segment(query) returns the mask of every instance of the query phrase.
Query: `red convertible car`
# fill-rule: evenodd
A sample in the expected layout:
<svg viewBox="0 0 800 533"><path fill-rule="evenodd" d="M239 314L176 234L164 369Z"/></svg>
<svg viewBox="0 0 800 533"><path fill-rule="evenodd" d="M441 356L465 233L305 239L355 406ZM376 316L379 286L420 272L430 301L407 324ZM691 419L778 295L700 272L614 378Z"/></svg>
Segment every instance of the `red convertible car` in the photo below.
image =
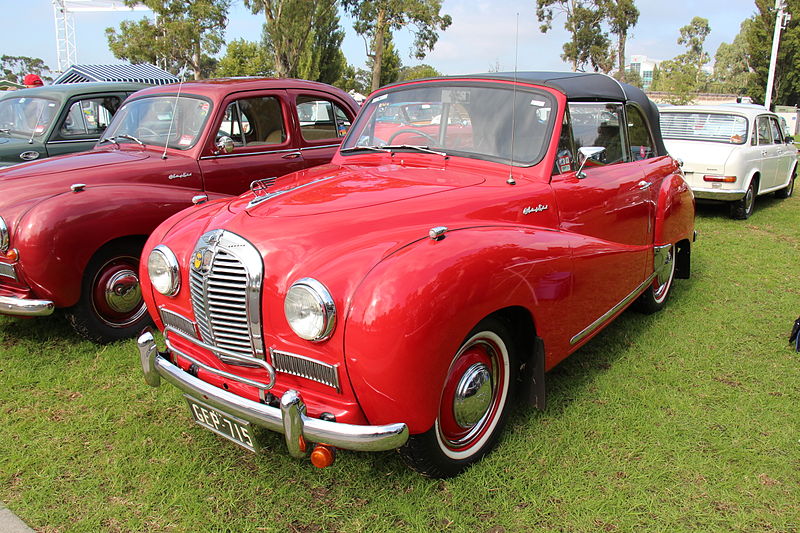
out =
<svg viewBox="0 0 800 533"><path fill-rule="evenodd" d="M583 345L632 304L649 313L665 306L674 278L688 277L694 230L694 199L675 160L663 148L656 108L640 90L599 74L530 73L462 76L401 83L379 89L364 105L332 163L260 184L238 198L206 203L178 213L153 232L144 248L141 273L144 298L167 344L160 349L148 330L137 341L146 382L155 387L164 379L185 393L193 418L202 426L251 450L259 450L258 427L282 433L291 455L310 455L315 466L331 465L336 448L367 451L398 449L408 465L427 476L454 476L486 454L497 442L511 403L519 400L544 408L546 372ZM399 112L424 108L412 121Z"/></svg>
<svg viewBox="0 0 800 533"><path fill-rule="evenodd" d="M202 81L148 88L132 95L118 110L98 144L88 152L13 166L0 171L0 313L21 316L49 315L57 308L64 308L75 330L98 343L137 335L149 320L141 295L138 277L139 256L146 238L155 227L171 215L195 203L245 192L254 180L265 183L287 173L329 162L357 111L357 103L343 91L321 83L281 79L232 79Z"/></svg>

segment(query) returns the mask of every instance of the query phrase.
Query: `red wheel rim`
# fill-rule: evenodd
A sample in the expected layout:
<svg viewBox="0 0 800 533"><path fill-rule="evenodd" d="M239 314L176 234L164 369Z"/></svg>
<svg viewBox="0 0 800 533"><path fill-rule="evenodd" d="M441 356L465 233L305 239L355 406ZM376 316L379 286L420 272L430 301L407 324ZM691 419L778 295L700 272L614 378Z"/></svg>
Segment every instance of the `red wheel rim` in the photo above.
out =
<svg viewBox="0 0 800 533"><path fill-rule="evenodd" d="M110 327L119 328L126 327L134 323L143 316L146 311L142 297L138 276L139 260L134 257L118 257L110 260L100 267L92 280L91 289L91 302L94 312L101 321Z"/></svg>

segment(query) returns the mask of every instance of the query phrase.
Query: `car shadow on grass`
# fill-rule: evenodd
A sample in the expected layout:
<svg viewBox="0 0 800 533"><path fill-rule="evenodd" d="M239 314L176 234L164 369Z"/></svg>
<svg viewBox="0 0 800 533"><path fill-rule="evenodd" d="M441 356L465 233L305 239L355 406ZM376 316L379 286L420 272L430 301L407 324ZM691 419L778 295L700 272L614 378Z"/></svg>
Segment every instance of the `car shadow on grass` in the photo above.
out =
<svg viewBox="0 0 800 533"><path fill-rule="evenodd" d="M696 215L701 218L730 219L730 204L727 202L721 202L706 200L697 200L696 207ZM772 193L757 197L755 201L754 216L760 212L775 209L783 205L786 199L778 199ZM746 222L738 220L735 222Z"/></svg>
<svg viewBox="0 0 800 533"><path fill-rule="evenodd" d="M84 340L75 333L63 313L57 311L51 316L28 318L5 316L0 316L0 344L6 348L23 342L41 343L62 342L73 344Z"/></svg>

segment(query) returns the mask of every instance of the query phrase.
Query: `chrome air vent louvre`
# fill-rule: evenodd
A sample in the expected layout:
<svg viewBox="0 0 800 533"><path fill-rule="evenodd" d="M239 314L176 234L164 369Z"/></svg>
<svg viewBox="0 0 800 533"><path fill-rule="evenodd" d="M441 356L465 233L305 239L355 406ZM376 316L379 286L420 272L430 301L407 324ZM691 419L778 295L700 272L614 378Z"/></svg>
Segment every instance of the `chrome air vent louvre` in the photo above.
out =
<svg viewBox="0 0 800 533"><path fill-rule="evenodd" d="M234 364L247 364L246 359L255 357L264 359L263 341L261 332L260 293L263 271L262 261L255 247L238 235L222 230L214 230L203 235L197 244L190 261L190 288L191 300L198 328L203 341L213 346L238 354L240 358L217 354L223 362Z"/></svg>
<svg viewBox="0 0 800 533"><path fill-rule="evenodd" d="M7 277L17 281L17 276L15 271L15 267L13 265L4 263L0 263L0 276Z"/></svg>
<svg viewBox="0 0 800 533"><path fill-rule="evenodd" d="M337 367L306 357L276 350L271 350L272 363L276 371L309 379L329 386L339 390L339 383Z"/></svg>
<svg viewBox="0 0 800 533"><path fill-rule="evenodd" d="M159 312L160 316L165 326L170 326L192 337L197 337L195 323L179 314L160 307Z"/></svg>

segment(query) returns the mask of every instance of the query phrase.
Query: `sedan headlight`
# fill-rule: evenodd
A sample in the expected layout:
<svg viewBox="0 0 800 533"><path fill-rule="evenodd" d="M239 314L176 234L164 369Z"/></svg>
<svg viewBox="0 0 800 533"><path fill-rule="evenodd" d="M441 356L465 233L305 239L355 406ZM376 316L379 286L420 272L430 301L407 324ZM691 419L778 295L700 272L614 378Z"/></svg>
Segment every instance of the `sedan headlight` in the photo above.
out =
<svg viewBox="0 0 800 533"><path fill-rule="evenodd" d="M180 285L179 266L175 255L166 245L157 245L151 252L148 259L148 274L153 287L159 292L168 296L173 296L178 292Z"/></svg>
<svg viewBox="0 0 800 533"><path fill-rule="evenodd" d="M3 218L0 216L0 252L4 253L8 251L10 240L8 228Z"/></svg>
<svg viewBox="0 0 800 533"><path fill-rule="evenodd" d="M313 278L304 278L294 283L287 293L284 304L285 316L292 330L300 337L306 340L317 342L327 339L333 331L335 325L336 313L334 302L329 292L323 284Z"/></svg>

